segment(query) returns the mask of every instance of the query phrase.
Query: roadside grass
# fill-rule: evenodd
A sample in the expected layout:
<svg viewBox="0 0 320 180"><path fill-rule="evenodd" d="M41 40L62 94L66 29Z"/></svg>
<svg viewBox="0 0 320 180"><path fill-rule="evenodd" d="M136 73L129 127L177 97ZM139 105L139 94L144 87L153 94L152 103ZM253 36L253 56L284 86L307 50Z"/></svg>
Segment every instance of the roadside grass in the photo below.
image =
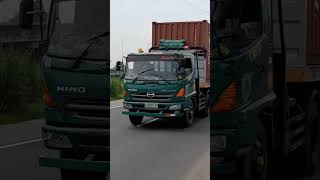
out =
<svg viewBox="0 0 320 180"><path fill-rule="evenodd" d="M41 81L43 80L42 75L40 61L31 51L27 50L16 49L12 47L1 47L0 50L0 124L4 124L13 123L35 119L43 117L44 109L41 102Z"/></svg>
<svg viewBox="0 0 320 180"><path fill-rule="evenodd" d="M110 101L113 101L118 100L123 98L124 87L123 80L119 78L111 78L110 83Z"/></svg>
<svg viewBox="0 0 320 180"><path fill-rule="evenodd" d="M9 124L13 124L21 122L30 120L37 119L44 117L44 106L40 99L36 102L33 102L27 105L21 105L24 107L18 111L14 112L15 111L9 112L4 112L6 113L1 112L0 115L0 125Z"/></svg>

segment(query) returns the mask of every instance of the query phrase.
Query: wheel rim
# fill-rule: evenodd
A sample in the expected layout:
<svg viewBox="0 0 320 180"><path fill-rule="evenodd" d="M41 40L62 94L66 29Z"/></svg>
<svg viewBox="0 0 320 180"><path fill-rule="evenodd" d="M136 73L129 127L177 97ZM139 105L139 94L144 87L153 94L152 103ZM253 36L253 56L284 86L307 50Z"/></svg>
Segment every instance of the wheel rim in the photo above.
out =
<svg viewBox="0 0 320 180"><path fill-rule="evenodd" d="M256 169L256 174L259 178L264 174L266 167L266 153L265 155L263 144L261 139L257 138L256 140L255 147L255 157L256 155L254 162Z"/></svg>
<svg viewBox="0 0 320 180"><path fill-rule="evenodd" d="M190 126L193 122L194 115L193 108L192 106L191 109L188 114L188 123Z"/></svg>

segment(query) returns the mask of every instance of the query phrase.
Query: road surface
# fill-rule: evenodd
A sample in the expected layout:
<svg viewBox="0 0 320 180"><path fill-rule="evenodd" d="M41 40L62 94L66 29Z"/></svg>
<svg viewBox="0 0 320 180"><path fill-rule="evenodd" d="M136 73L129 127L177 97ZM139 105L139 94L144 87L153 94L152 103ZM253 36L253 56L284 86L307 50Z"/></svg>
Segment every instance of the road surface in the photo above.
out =
<svg viewBox="0 0 320 180"><path fill-rule="evenodd" d="M209 118L197 120L192 128L184 129L175 128L171 123L156 123L156 122L140 127L132 127L129 122L128 118L120 113L122 111L121 102L112 103L111 118L111 180L121 180L125 179L136 180L172 180L170 179L179 180L209 180L209 126ZM14 125L0 126L0 160L1 180L60 180L59 170L52 168L38 167L38 156L43 147L41 137L40 128L44 120L35 120ZM318 166L316 176L299 178L292 177L292 172L289 172L281 177L276 177L272 180L320 180L320 166Z"/></svg>
<svg viewBox="0 0 320 180"><path fill-rule="evenodd" d="M128 179L135 180L164 180L192 180L196 179L201 180L209 180L209 118L201 119L196 121L193 127L186 129L177 128L170 123L158 123L154 122L139 128L131 126L127 117L121 115L122 107L122 102L112 102L111 117L111 180L118 180ZM1 180L44 180L60 180L59 170L52 168L38 167L38 158L39 154L43 148L40 128L44 120L35 120L14 125L8 125L0 127L0 160Z"/></svg>
<svg viewBox="0 0 320 180"><path fill-rule="evenodd" d="M185 129L178 128L174 123L166 122L153 122L140 127L135 127L131 125L127 116L121 114L122 109L121 104L118 100L118 103L113 103L115 108L111 110L111 180L118 180L130 179L135 180L185 180L189 179L210 180L209 163L209 144L210 140L209 131L209 118L197 119L192 127ZM147 118L147 121L152 120Z"/></svg>

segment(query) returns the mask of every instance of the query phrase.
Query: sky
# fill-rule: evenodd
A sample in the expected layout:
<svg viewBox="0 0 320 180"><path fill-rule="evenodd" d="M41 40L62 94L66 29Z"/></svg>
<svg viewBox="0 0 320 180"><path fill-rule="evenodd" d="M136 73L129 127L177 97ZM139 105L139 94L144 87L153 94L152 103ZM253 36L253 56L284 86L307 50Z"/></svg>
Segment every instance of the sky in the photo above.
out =
<svg viewBox="0 0 320 180"><path fill-rule="evenodd" d="M135 53L140 48L147 52L151 46L152 33L152 22L164 22L187 21L195 21L210 20L210 0L110 0L111 5L110 20L110 33L111 67L114 67L116 61L121 61L122 57L122 43L123 45L123 55L125 56L129 53Z"/></svg>

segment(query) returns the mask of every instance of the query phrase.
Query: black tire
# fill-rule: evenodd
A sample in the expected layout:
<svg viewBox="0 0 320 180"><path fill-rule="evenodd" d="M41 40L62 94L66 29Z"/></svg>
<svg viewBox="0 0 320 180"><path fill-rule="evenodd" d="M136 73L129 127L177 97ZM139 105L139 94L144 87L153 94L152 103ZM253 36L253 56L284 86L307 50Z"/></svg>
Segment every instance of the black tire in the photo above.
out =
<svg viewBox="0 0 320 180"><path fill-rule="evenodd" d="M206 99L206 104L205 108L200 111L199 112L199 117L206 118L204 117L208 117L209 113L208 110L209 112L209 96L207 96Z"/></svg>
<svg viewBox="0 0 320 180"><path fill-rule="evenodd" d="M242 166L240 168L242 172L240 172L241 176L243 180L268 180L269 178L268 169L269 171L268 164L269 164L268 147L267 134L261 122L258 122L256 132L256 138L255 143L253 147L252 153L249 153L248 156L243 159L241 164Z"/></svg>
<svg viewBox="0 0 320 180"><path fill-rule="evenodd" d="M143 116L129 116L130 121L133 126L138 126L142 124Z"/></svg>
<svg viewBox="0 0 320 180"><path fill-rule="evenodd" d="M310 176L314 174L315 166L315 161L314 163L316 153L314 152L315 148L316 141L315 137L318 130L317 127L318 121L319 119L318 106L316 103L311 101L308 106L308 109L307 120L305 124L306 133L306 137L304 145L301 146L295 153L295 158L296 162L299 162L299 167L295 167L300 169L299 170L299 175L304 176Z"/></svg>
<svg viewBox="0 0 320 180"><path fill-rule="evenodd" d="M193 123L194 119L194 109L193 104L191 108L190 106L190 109L185 112L184 111L184 115L183 117L179 119L181 127L184 128L190 127Z"/></svg>
<svg viewBox="0 0 320 180"><path fill-rule="evenodd" d="M61 177L62 180L75 180L73 179L82 180L106 180L107 178L107 173L96 172L82 171L73 170L67 169L62 169L61 167L60 171ZM61 151L60 153L60 157L62 158L75 159L79 159L77 153L75 153L68 151Z"/></svg>

